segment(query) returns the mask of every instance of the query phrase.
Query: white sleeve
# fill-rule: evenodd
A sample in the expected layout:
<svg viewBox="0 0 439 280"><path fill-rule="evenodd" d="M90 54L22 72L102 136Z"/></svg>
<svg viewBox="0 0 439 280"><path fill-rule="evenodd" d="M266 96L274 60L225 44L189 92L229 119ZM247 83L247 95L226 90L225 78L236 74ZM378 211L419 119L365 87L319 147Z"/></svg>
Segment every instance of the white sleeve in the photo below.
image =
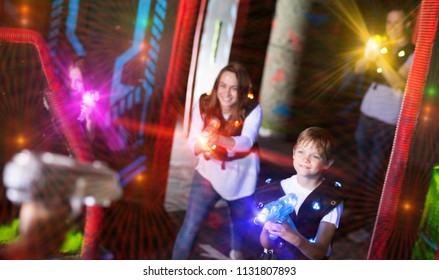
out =
<svg viewBox="0 0 439 280"><path fill-rule="evenodd" d="M340 220L343 209L343 202L336 207L323 217L321 221L324 221L330 223L335 224L338 229L340 221Z"/></svg>
<svg viewBox="0 0 439 280"><path fill-rule="evenodd" d="M235 147L230 151L235 152L244 152L249 151L257 140L258 135L262 120L262 109L260 105L257 105L253 110L247 117L244 122L242 131L240 136L233 136L235 143Z"/></svg>
<svg viewBox="0 0 439 280"><path fill-rule="evenodd" d="M412 55L411 53L407 59L404 64L406 64L410 66L411 66L413 60L414 54L413 52Z"/></svg>
<svg viewBox="0 0 439 280"><path fill-rule="evenodd" d="M200 111L199 102L195 102L192 112L192 116L190 124L190 130L188 138L189 149L190 148L193 152L195 144L198 140L203 128L203 122Z"/></svg>

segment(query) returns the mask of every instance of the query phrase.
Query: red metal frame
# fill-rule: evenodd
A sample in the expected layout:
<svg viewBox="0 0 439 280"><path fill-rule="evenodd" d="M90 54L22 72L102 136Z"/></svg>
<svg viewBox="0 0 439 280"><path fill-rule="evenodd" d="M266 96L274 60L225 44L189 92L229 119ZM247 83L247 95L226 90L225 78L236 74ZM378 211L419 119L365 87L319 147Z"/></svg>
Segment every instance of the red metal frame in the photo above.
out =
<svg viewBox="0 0 439 280"><path fill-rule="evenodd" d="M425 83L428 73L438 20L439 2L436 0L422 0L419 16L419 28L416 34L416 47L413 61L406 86L404 98L389 164L384 184L383 191L372 238L368 254L368 259L385 259L390 237L395 224L398 207L402 189L402 184L407 165L411 145L415 128L421 105ZM439 250L435 258L439 260Z"/></svg>
<svg viewBox="0 0 439 280"><path fill-rule="evenodd" d="M64 88L63 84L57 75L53 66L47 43L41 34L33 30L18 28L0 28L0 42L4 42L20 44L30 44L36 47L41 63L43 72L48 84L48 90L45 91L45 96L50 107L52 116L57 123L61 132L64 136L74 156L78 161L85 162L91 162L94 158L90 144L79 124L70 114L66 114L67 93ZM82 258L88 259L92 259L96 258L97 244L103 216L103 209L100 207L87 207L82 253Z"/></svg>

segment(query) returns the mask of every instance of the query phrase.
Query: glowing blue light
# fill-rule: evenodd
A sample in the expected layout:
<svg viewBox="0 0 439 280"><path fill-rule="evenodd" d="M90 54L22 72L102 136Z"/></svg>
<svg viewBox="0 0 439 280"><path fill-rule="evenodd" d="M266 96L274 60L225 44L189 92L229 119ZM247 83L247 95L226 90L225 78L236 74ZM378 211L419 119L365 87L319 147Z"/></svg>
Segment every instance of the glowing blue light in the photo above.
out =
<svg viewBox="0 0 439 280"><path fill-rule="evenodd" d="M312 208L315 210L320 210L321 206L319 202L314 201L312 204Z"/></svg>

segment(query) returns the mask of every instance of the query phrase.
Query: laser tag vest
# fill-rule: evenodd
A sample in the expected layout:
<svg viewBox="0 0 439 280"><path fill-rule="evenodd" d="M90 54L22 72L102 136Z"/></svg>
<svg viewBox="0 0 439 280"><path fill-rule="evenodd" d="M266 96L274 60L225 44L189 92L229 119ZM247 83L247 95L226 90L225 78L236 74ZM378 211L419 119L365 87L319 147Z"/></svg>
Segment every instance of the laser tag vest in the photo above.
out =
<svg viewBox="0 0 439 280"><path fill-rule="evenodd" d="M290 215L290 217L296 226L297 230L308 240L313 240L316 236L321 219L327 214L341 203L345 199L340 183L331 181L324 180L319 186L308 195L299 209L297 216L294 210ZM277 259L286 260L305 260L309 259L296 247L280 238L277 238L274 242L276 243L273 249ZM284 196L285 194L279 181L275 181L262 187L262 189L255 194L256 201L261 202L261 201L270 202ZM263 202L258 205L259 206L259 207L263 207Z"/></svg>
<svg viewBox="0 0 439 280"><path fill-rule="evenodd" d="M383 47L387 47L388 51L381 54L393 69L398 69L406 62L408 58L415 50L415 46L409 42L404 46L400 48L395 52L392 52L389 47L385 43ZM381 73L377 70L379 69L371 67L370 72L372 82L379 84L390 86L385 79Z"/></svg>
<svg viewBox="0 0 439 280"><path fill-rule="evenodd" d="M258 152L258 144L255 142L253 146L249 151L245 152L238 152L233 156L229 156L226 148L221 146L216 146L216 148L211 151L211 156L216 159L222 161L229 161L245 157L246 156L253 152ZM220 120L221 124L219 129L218 134L225 136L237 136L241 135L243 126L245 119L240 124L236 125L231 124L230 121L225 120L222 114L218 113L216 117ZM246 103L243 107L243 112L246 119L248 116L257 106L259 104L257 100L252 99L248 98ZM207 111L206 106L207 101L209 96L205 93L200 96L200 110L201 116L205 116ZM204 129L209 122L209 120L204 119ZM230 131L225 131L227 127ZM230 130L231 126L233 128Z"/></svg>

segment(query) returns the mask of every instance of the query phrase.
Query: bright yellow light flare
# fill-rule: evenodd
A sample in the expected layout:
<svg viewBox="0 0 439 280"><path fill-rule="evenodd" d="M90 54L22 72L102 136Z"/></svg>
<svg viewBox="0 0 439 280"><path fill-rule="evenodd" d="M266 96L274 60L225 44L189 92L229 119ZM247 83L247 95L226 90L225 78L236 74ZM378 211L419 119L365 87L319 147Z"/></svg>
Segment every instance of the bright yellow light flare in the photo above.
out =
<svg viewBox="0 0 439 280"><path fill-rule="evenodd" d="M400 50L402 51L398 52L398 57L404 57L405 55L405 51L404 50Z"/></svg>
<svg viewBox="0 0 439 280"><path fill-rule="evenodd" d="M381 48L380 53L382 54L386 54L388 51L386 47L382 47L384 48Z"/></svg>
<svg viewBox="0 0 439 280"><path fill-rule="evenodd" d="M377 73L382 73L382 71L383 71L381 67L377 68L376 72L377 70Z"/></svg>
<svg viewBox="0 0 439 280"><path fill-rule="evenodd" d="M378 41L373 37L369 39L366 44L366 49L378 51Z"/></svg>

